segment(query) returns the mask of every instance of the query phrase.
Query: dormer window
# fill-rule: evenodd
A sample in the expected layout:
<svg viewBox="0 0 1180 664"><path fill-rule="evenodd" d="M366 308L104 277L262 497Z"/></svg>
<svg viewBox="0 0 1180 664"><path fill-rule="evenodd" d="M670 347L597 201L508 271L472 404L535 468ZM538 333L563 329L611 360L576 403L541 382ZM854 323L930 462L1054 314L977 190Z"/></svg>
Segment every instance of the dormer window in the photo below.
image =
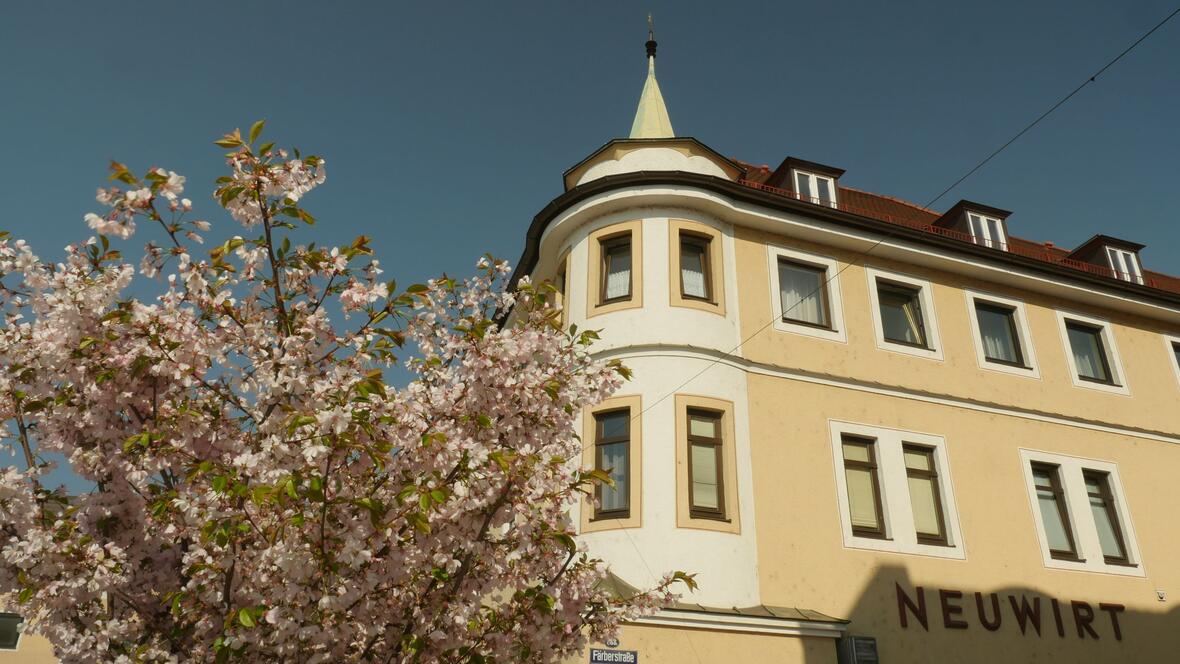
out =
<svg viewBox="0 0 1180 664"><path fill-rule="evenodd" d="M973 212L967 212L970 233L975 243L997 249L1006 250L1007 246L1006 237L1001 219Z"/></svg>
<svg viewBox="0 0 1180 664"><path fill-rule="evenodd" d="M794 173L795 177L796 191L802 200L807 200L813 203L832 207L836 207L836 191L835 180L830 177L809 172L796 170Z"/></svg>
<svg viewBox="0 0 1180 664"><path fill-rule="evenodd" d="M1143 280L1142 272L1135 253L1127 250L1108 246L1106 250L1107 258L1116 278L1126 281L1142 284Z"/></svg>

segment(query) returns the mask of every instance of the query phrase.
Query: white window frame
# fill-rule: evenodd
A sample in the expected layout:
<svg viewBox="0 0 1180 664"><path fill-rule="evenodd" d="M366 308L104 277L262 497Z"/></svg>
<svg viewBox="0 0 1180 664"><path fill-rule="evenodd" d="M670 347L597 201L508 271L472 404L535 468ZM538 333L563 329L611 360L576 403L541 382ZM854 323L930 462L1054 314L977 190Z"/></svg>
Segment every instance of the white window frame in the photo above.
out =
<svg viewBox="0 0 1180 664"><path fill-rule="evenodd" d="M777 331L804 335L843 343L847 342L838 272L839 266L835 258L801 251L778 245L768 245L767 250L770 281L771 304L774 315L774 327ZM832 329L825 329L784 320L780 291L778 264L780 258L793 262L824 269L828 302L828 312Z"/></svg>
<svg viewBox="0 0 1180 664"><path fill-rule="evenodd" d="M835 420L829 420L840 523L844 548L869 550L964 560L966 556L966 547L959 521L945 439L935 435ZM874 439L881 507L884 521L885 539L853 535L850 516L842 446L842 435ZM903 448L908 443L932 448L947 536L947 546L927 544L918 541L913 519Z"/></svg>
<svg viewBox="0 0 1180 664"><path fill-rule="evenodd" d="M808 182L808 192L797 191L797 194L806 201L821 205L827 205L834 208L838 206L836 179L831 177L804 170L792 169L791 173L792 181L792 186L797 189L799 176L802 175L806 177ZM817 181L822 179L828 181L832 197L831 202L826 204L822 201L818 195L818 190Z"/></svg>
<svg viewBox="0 0 1180 664"><path fill-rule="evenodd" d="M1146 577L1146 573L1116 463L1022 448L1019 452L1023 476L1044 565L1048 568L1114 574L1124 576ZM1033 481L1032 463L1039 463L1057 466L1079 560L1063 560L1051 556ZM1115 504L1114 508L1122 532L1129 565L1109 564L1105 561L1096 527L1091 512L1083 474L1086 469L1106 473Z"/></svg>
<svg viewBox="0 0 1180 664"><path fill-rule="evenodd" d="M1072 383L1076 387L1129 396L1130 390L1114 336L1113 326L1107 320L1071 312L1056 310L1060 333ZM1104 348L1114 384L1107 384L1081 379L1074 358L1066 326L1067 321L1074 321L1094 327L1099 328Z"/></svg>
<svg viewBox="0 0 1180 664"><path fill-rule="evenodd" d="M881 349L939 361L943 360L943 351L938 329L938 324L933 299L933 289L930 282L898 273L866 266L865 271L868 280L871 310L877 347ZM884 336L877 285L878 279L916 288L920 290L919 298L922 309L922 318L929 348L922 348L889 341Z"/></svg>
<svg viewBox="0 0 1180 664"><path fill-rule="evenodd" d="M1179 384L1180 382L1180 361L1177 360L1176 353L1174 349L1174 345L1180 345L1180 336L1168 334L1164 334L1163 337L1168 361L1172 368Z"/></svg>
<svg viewBox="0 0 1180 664"><path fill-rule="evenodd" d="M1136 253L1115 247L1105 246L1105 252L1109 266L1115 272L1114 277L1120 280L1143 284L1144 282L1142 271Z"/></svg>
<svg viewBox="0 0 1180 664"><path fill-rule="evenodd" d="M1007 240L1002 219L973 211L967 210L967 225L970 233L976 244L1003 250L1007 250ZM973 218L978 219L980 223L980 233L977 234Z"/></svg>
<svg viewBox="0 0 1180 664"><path fill-rule="evenodd" d="M1020 301L984 292L965 290L966 300L978 365L982 369L1040 379L1040 373L1024 303ZM1016 320L1016 329L1021 352L1026 365L1024 368L989 360L984 351L976 307L977 302L996 305L1013 309Z"/></svg>

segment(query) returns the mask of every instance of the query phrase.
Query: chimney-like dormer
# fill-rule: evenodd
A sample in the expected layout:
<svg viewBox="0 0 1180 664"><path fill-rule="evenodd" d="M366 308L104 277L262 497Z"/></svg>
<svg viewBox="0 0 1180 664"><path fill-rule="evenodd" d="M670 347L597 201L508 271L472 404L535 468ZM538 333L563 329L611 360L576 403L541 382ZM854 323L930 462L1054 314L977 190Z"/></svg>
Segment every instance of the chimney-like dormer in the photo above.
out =
<svg viewBox="0 0 1180 664"><path fill-rule="evenodd" d="M1010 211L1005 210L967 200L960 200L932 224L936 226L951 229L969 237L971 241L977 244L1004 251L1008 251L1008 239L1007 218L1011 215Z"/></svg>
<svg viewBox="0 0 1180 664"><path fill-rule="evenodd" d="M1145 245L1105 235L1098 234L1088 240L1072 252L1067 258L1109 269L1113 277L1125 281L1142 284L1144 283L1143 273L1139 253Z"/></svg>

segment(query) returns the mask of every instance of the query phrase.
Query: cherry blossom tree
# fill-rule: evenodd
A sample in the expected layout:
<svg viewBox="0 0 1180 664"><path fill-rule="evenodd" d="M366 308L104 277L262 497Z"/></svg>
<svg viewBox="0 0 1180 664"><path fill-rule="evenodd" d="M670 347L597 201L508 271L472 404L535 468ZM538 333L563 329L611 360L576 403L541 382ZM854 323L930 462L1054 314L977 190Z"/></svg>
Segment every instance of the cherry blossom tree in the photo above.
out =
<svg viewBox="0 0 1180 664"><path fill-rule="evenodd" d="M568 515L571 504L607 477L580 467L581 443L573 432L576 413L612 393L628 375L623 365L594 362L588 351L593 332L560 329L549 285L524 283L507 293L507 264L484 258L472 279L440 278L396 292L361 236L346 246L321 247L292 240L300 225L314 223L301 198L325 180L324 159L260 142L261 124L222 137L229 173L217 180L214 198L248 234L196 252L211 224L194 217L182 175L155 167L141 177L117 162L97 199L107 210L84 217L97 236L68 248L62 263L44 263L25 242L0 235L0 415L8 425L0 432L24 462L0 473L0 592L17 604L29 630L49 638L62 662L427 662L556 661L670 599L675 583L693 584L691 575L671 574L649 592L619 598L606 590L606 568L578 544ZM94 490L74 496L45 486L46 452L58 453ZM127 263L112 242L129 238L140 224L155 229L138 267ZM406 362L412 379L401 389L385 383L384 373L396 368L403 345L417 352ZM127 296L132 281L147 281L150 299Z"/></svg>

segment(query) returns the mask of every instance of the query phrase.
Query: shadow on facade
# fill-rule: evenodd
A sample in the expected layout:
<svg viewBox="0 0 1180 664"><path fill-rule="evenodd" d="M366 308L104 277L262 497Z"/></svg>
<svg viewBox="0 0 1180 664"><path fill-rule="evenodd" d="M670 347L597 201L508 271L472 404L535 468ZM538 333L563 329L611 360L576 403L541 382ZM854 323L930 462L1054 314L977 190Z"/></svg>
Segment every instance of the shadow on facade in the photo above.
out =
<svg viewBox="0 0 1180 664"><path fill-rule="evenodd" d="M1144 593L1151 593L1136 606L1123 606L1117 598L1096 597L1080 575L1071 593L1065 595L1034 587L1008 586L996 588L971 587L967 585L915 583L903 567L886 566L878 569L861 591L851 615L847 635L875 637L881 664L920 662L959 663L1030 662L1147 662L1180 661L1180 607L1158 601L1159 611L1147 609L1156 598L1145 580Z"/></svg>

